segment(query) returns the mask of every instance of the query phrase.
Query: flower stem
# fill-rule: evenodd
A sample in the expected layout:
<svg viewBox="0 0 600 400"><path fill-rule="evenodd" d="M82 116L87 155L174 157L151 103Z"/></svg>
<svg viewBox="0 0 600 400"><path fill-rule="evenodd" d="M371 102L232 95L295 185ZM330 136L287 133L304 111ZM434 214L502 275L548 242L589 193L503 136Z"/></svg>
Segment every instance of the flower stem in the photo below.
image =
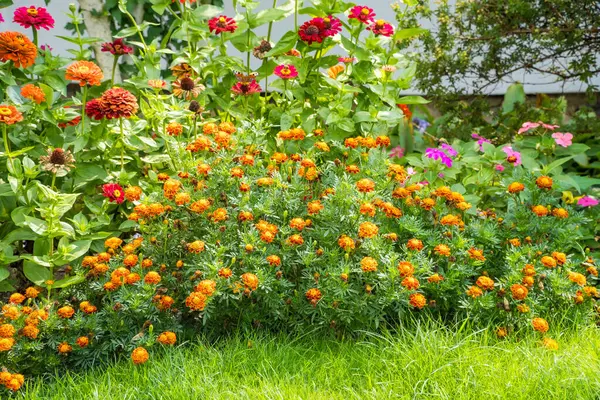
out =
<svg viewBox="0 0 600 400"><path fill-rule="evenodd" d="M298 10L299 0L295 0L295 7L294 16L295 30L297 33L298 29Z"/></svg>
<svg viewBox="0 0 600 400"><path fill-rule="evenodd" d="M124 155L125 143L124 138L123 119L119 118L120 133L121 145L121 172L125 171L124 170Z"/></svg>
<svg viewBox="0 0 600 400"><path fill-rule="evenodd" d="M266 73L265 76L265 99L267 102L268 98L268 73ZM272 31L273 21L271 21L268 26L268 31L266 40L270 43L270 40ZM274 10L277 6L277 0L273 0L273 4L272 7ZM263 61L263 65L266 65L268 58L267 56Z"/></svg>
<svg viewBox="0 0 600 400"><path fill-rule="evenodd" d="M87 89L88 91L87 85L83 87L82 94L81 116L81 135L85 135L85 120L86 112L85 114L87 95Z"/></svg>
<svg viewBox="0 0 600 400"><path fill-rule="evenodd" d="M52 189L54 190L55 186L56 176L55 172L52 177L51 188Z"/></svg>
<svg viewBox="0 0 600 400"><path fill-rule="evenodd" d="M36 47L38 47L38 33L36 28L32 26L33 36L33 42Z"/></svg>
<svg viewBox="0 0 600 400"><path fill-rule="evenodd" d="M112 69L111 83L110 87L114 86L115 76L116 70L118 66L118 57L116 54L114 57Z"/></svg>
<svg viewBox="0 0 600 400"><path fill-rule="evenodd" d="M250 50L251 42L251 32L250 27L248 27L247 34L247 50L248 48L247 57L247 74L250 74L250 62L251 48ZM246 11L246 19L249 20L249 12L247 8Z"/></svg>
<svg viewBox="0 0 600 400"><path fill-rule="evenodd" d="M13 170L14 170L14 165L13 165L11 153L9 139L8 140L7 126L6 124L2 124L3 130L3 139L4 143L5 153Z"/></svg>

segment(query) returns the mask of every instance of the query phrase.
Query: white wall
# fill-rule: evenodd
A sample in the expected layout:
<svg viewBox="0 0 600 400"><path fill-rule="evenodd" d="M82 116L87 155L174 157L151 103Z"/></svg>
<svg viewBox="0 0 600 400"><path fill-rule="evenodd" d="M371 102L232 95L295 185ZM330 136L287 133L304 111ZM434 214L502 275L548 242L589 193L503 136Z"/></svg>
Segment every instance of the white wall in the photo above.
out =
<svg viewBox="0 0 600 400"><path fill-rule="evenodd" d="M30 31L21 27L12 21L14 9L21 6L28 6L32 5L47 7L56 21L54 29L48 32L41 31L39 37L39 44L49 44L56 53L66 56L70 55L66 50L74 45L55 37L55 35L68 36L73 34L64 28L68 21L67 15L69 3L77 0L51 0L49 5L45 6L43 0L13 0L16 5L0 10L6 22L0 24L0 29L19 31L31 35ZM538 73L526 73L522 71L518 71L512 74L512 81L518 81L524 83L526 93L573 93L585 91L586 86L580 83L563 84L562 82L556 82L554 77L542 75ZM395 1L391 0L365 0L364 3L375 9L378 17L393 22L396 16L390 6ZM292 16L274 24L271 40L277 41L285 32L294 28L294 20ZM490 89L489 94L503 94L511 82L507 82ZM229 16L235 16L231 0L225 0L226 5L224 13ZM272 0L260 0L259 10L272 7ZM267 35L267 26L261 26L255 32L259 37ZM299 15L299 25L310 18L306 15ZM593 79L594 84L600 87L600 74ZM252 56L253 66L258 67L261 63ZM240 55L235 49L231 48L231 55ZM281 4L286 0L278 0ZM309 0L303 0L308 4Z"/></svg>

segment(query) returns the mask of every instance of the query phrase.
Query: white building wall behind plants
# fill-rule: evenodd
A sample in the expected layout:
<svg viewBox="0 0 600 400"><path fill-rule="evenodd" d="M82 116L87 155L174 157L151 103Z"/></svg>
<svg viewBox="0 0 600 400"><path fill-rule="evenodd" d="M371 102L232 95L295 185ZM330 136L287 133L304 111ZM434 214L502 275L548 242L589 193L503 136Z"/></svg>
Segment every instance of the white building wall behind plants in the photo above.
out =
<svg viewBox="0 0 600 400"><path fill-rule="evenodd" d="M72 32L65 29L65 25L69 22L67 16L69 4L76 1L62 0L51 0L50 4L46 6L43 0L14 0L14 5L0 11L4 18L5 22L0 24L0 30L5 31L10 30L22 32L31 35L30 31L12 22L14 10L18 7L34 5L46 7L56 21L55 28L50 31L41 31L39 37L39 43L50 45L54 52L69 57L68 49L73 48L73 44L57 38L56 36L73 36ZM587 89L585 85L577 82L566 84L559 82L553 77L535 73L526 73L522 71L518 71L512 74L511 80L491 88L488 94L503 94L511 83L516 81L524 83L526 93L574 93L583 92ZM363 3L375 9L378 17L394 23L395 15L390 6L394 1L388 0L368 0ZM292 15L285 20L276 22L273 27L272 41L276 41L286 32L294 28L294 20ZM225 0L226 4L224 14L231 16L235 15L231 0ZM259 10L270 8L273 0L260 0ZM264 26L255 30L258 36L266 36L268 27ZM306 15L299 15L299 25L310 18ZM600 86L600 74L593 78L595 86ZM253 57L253 66L258 67L261 63ZM241 56L235 49L231 48L231 54ZM423 26L428 27L425 20ZM285 0L279 0L281 4ZM304 0L307 4L309 0Z"/></svg>

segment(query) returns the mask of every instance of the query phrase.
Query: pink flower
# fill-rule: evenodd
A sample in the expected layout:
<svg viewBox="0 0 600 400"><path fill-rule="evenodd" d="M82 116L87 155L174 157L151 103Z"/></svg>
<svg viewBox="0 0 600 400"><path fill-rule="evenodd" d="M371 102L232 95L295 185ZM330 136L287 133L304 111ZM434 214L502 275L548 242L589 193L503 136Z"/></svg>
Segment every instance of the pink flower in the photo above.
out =
<svg viewBox="0 0 600 400"><path fill-rule="evenodd" d="M41 44L40 49L44 51L50 51L54 49L51 46L47 45L42 45Z"/></svg>
<svg viewBox="0 0 600 400"><path fill-rule="evenodd" d="M333 36L342 31L342 25L340 20L330 15L327 17L323 18L324 31L323 32L324 36L328 37Z"/></svg>
<svg viewBox="0 0 600 400"><path fill-rule="evenodd" d="M5 22L4 18L3 17L1 13L0 15L0 22Z"/></svg>
<svg viewBox="0 0 600 400"><path fill-rule="evenodd" d="M515 166L521 165L521 153L514 150L513 150L511 146L505 146L502 150L504 151L507 156L507 161Z"/></svg>
<svg viewBox="0 0 600 400"><path fill-rule="evenodd" d="M32 27L37 30L42 28L48 30L54 27L55 22L52 16L47 12L46 8L31 6L29 7L20 7L15 10L13 22L15 22L25 28L30 28Z"/></svg>
<svg viewBox="0 0 600 400"><path fill-rule="evenodd" d="M539 122L527 122L523 123L522 127L518 130L517 134L522 134L529 131L530 130L540 127L540 126L548 130L553 130L559 127L560 126L556 125L546 124L541 121L537 121Z"/></svg>
<svg viewBox="0 0 600 400"><path fill-rule="evenodd" d="M118 184L113 183L103 184L103 196L107 198L111 202L115 202L119 204L123 203L124 199L124 191L122 187Z"/></svg>
<svg viewBox="0 0 600 400"><path fill-rule="evenodd" d="M276 75L282 79L293 79L297 77L298 76L298 72L296 68L292 65L286 64L282 64L274 68L274 74Z"/></svg>
<svg viewBox="0 0 600 400"><path fill-rule="evenodd" d="M112 54L117 56L127 54L133 54L133 48L126 45L123 39L119 38L114 40L113 42L107 42L102 44L101 49L102 52L108 52Z"/></svg>
<svg viewBox="0 0 600 400"><path fill-rule="evenodd" d="M234 85L230 90L237 95L249 96L255 93L260 93L262 89L254 79L249 82L239 82Z"/></svg>
<svg viewBox="0 0 600 400"><path fill-rule="evenodd" d="M375 15L376 15L371 7L357 5L350 10L349 19L355 19L365 24L368 24L374 21Z"/></svg>
<svg viewBox="0 0 600 400"><path fill-rule="evenodd" d="M505 169L505 167L501 164L497 164L495 167L496 171L503 172Z"/></svg>
<svg viewBox="0 0 600 400"><path fill-rule="evenodd" d="M599 201L594 198L590 196L584 196L579 199L577 203L579 206L586 207L590 207L595 206L599 204Z"/></svg>
<svg viewBox="0 0 600 400"><path fill-rule="evenodd" d="M352 64L355 60L356 62L356 58L352 57L339 57L337 61L346 64Z"/></svg>
<svg viewBox="0 0 600 400"><path fill-rule="evenodd" d="M394 31L394 30L393 26L381 19L380 19L376 21L370 26L366 29L372 31L376 36L383 35L381 36L389 37L393 35Z"/></svg>
<svg viewBox="0 0 600 400"><path fill-rule="evenodd" d="M229 32L233 33L237 28L237 24L235 20L229 17L222 15L209 19L208 24L210 33L220 34L224 32Z"/></svg>
<svg viewBox="0 0 600 400"><path fill-rule="evenodd" d="M477 139L477 143L479 146L479 151L483 151L483 143L491 143L491 140L482 137L476 133L473 133L471 136L472 138Z"/></svg>
<svg viewBox="0 0 600 400"><path fill-rule="evenodd" d="M400 146L395 146L389 153L389 157L391 158L395 157L402 158L404 155L404 148L403 148Z"/></svg>
<svg viewBox="0 0 600 400"><path fill-rule="evenodd" d="M415 169L412 167L408 167L406 170L408 176L411 176L416 174L417 173Z"/></svg>
<svg viewBox="0 0 600 400"><path fill-rule="evenodd" d="M572 141L573 135L570 133L564 133L556 132L552 134L552 138L554 138L556 143L557 144L561 146L566 148L572 145Z"/></svg>

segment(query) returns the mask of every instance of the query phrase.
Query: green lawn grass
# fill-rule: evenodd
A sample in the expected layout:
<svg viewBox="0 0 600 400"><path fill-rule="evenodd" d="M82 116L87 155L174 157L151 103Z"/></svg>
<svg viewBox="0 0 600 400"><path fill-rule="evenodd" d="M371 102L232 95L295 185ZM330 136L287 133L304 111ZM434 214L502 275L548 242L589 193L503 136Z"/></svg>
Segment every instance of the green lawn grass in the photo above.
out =
<svg viewBox="0 0 600 400"><path fill-rule="evenodd" d="M593 327L585 328L556 337L560 344L559 350L553 352L539 346L539 339L532 335L520 341L498 341L493 333L428 325L385 335L366 335L361 339L334 340L312 335L297 337L265 335L246 337L240 335L211 344L199 343L168 349L160 354L152 353L150 361L143 366L134 366L129 360L81 374L73 372L31 381L23 391L27 399L339 399L513 399L597 399L600 392L600 331Z"/></svg>

